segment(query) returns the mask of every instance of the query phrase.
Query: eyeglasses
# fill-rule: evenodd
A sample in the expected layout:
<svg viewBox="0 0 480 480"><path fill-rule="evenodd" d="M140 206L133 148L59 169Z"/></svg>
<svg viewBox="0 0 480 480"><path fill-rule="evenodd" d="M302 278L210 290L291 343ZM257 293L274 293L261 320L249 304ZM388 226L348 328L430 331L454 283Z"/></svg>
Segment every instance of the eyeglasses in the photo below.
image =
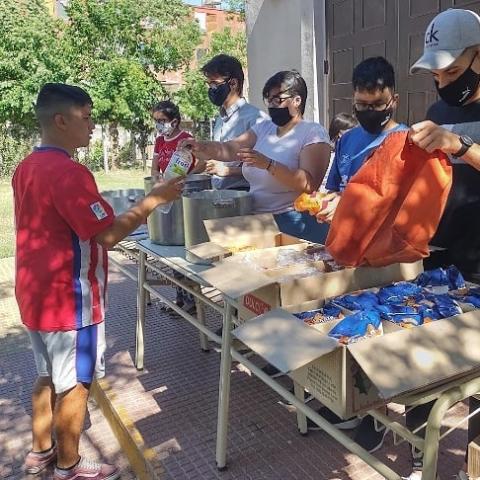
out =
<svg viewBox="0 0 480 480"><path fill-rule="evenodd" d="M211 81L207 81L205 82L208 87L208 88L212 88L215 89L223 85L228 83L231 79L232 78L228 78L220 82Z"/></svg>
<svg viewBox="0 0 480 480"><path fill-rule="evenodd" d="M389 107L394 100L394 99L393 95L390 100L386 103L381 103L373 104L361 102L357 102L353 103L354 109L358 111L377 111L379 112L384 111L389 108Z"/></svg>
<svg viewBox="0 0 480 480"><path fill-rule="evenodd" d="M267 107L268 106L279 107L284 101L288 99L293 97L292 95L286 96L282 96L288 91L283 91L276 95L269 97L264 97L264 101Z"/></svg>

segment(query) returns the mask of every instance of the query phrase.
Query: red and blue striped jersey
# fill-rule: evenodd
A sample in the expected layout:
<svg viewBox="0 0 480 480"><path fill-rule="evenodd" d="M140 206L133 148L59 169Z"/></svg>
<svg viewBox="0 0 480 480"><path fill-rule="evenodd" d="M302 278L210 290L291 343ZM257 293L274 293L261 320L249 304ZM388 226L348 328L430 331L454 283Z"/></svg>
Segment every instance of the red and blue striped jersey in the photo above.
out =
<svg viewBox="0 0 480 480"><path fill-rule="evenodd" d="M87 168L71 159L67 151L54 147L38 147L18 165L12 180L14 195L16 238L16 277L15 292L23 323L31 330L50 331L69 331L104 321L108 263L107 251L94 241L94 237L112 224L114 217L112 207L100 196L93 176Z"/></svg>

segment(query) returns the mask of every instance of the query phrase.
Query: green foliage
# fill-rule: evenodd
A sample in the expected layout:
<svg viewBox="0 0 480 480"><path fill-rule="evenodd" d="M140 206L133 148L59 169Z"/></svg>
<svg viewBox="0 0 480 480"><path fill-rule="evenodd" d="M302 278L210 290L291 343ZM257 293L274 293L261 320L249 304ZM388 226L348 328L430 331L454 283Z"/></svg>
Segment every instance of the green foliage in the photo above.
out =
<svg viewBox="0 0 480 480"><path fill-rule="evenodd" d="M70 23L65 40L68 50L75 60L76 73L79 77L84 76L87 80L92 77L94 64L98 61L102 63L119 56L139 63L153 78L156 73L179 69L190 61L195 46L200 42L201 34L197 23L192 20L189 8L180 0L108 0L104 1L92 0L71 0L66 8Z"/></svg>
<svg viewBox="0 0 480 480"><path fill-rule="evenodd" d="M179 106L183 115L195 121L199 121L211 118L217 113L217 108L209 100L207 94L207 88L203 74L198 70L190 70L184 73L185 84L175 95L175 99Z"/></svg>
<svg viewBox="0 0 480 480"><path fill-rule="evenodd" d="M241 18L245 20L245 6L246 0L226 0L224 3L226 9L233 12L240 14Z"/></svg>
<svg viewBox="0 0 480 480"><path fill-rule="evenodd" d="M30 153L32 147L35 143L35 139L24 135L13 135L10 127L4 125L0 127L0 177L6 177L12 175L16 167L21 160Z"/></svg>
<svg viewBox="0 0 480 480"><path fill-rule="evenodd" d="M225 27L223 31L219 32L214 32L212 35L211 42L208 54L210 58L221 53L226 53L235 57L239 60L244 68L246 68L247 62L247 49L245 32L244 31L233 33L230 27Z"/></svg>
<svg viewBox="0 0 480 480"><path fill-rule="evenodd" d="M41 85L49 81L65 81L64 59L59 40L62 30L62 24L51 18L46 9L46 4L44 0L1 0L0 6L0 125L9 122L33 131L36 123L33 112L33 103Z"/></svg>
<svg viewBox="0 0 480 480"><path fill-rule="evenodd" d="M136 166L137 161L136 156L136 151L134 142L130 141L123 145L119 153L118 160L118 164L120 168L124 168L129 169Z"/></svg>
<svg viewBox="0 0 480 480"><path fill-rule="evenodd" d="M90 171L94 172L103 170L104 166L103 159L103 145L101 141L95 141L79 156L79 162L88 167Z"/></svg>
<svg viewBox="0 0 480 480"><path fill-rule="evenodd" d="M156 98L165 94L161 84L148 75L138 63L130 59L116 56L108 61L99 62L95 64L92 73L93 80L89 90L94 101L94 116L97 122L102 124L114 122L130 130L135 130L138 125L149 121L150 110Z"/></svg>

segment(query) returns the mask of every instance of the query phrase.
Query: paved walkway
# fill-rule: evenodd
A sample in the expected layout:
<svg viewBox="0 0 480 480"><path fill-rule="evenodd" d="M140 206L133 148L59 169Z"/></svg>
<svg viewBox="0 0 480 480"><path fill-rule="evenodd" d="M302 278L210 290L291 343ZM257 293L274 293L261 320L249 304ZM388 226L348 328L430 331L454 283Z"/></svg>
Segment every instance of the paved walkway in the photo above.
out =
<svg viewBox="0 0 480 480"><path fill-rule="evenodd" d="M206 354L200 350L197 330L177 316L164 312L156 302L147 308L146 329L145 370L139 373L133 366L136 305L136 284L112 267L110 276L109 305L107 320L107 381L122 417L132 423L138 441L143 442L146 453L153 463L155 476L163 480L376 480L382 478L369 467L321 431L310 432L305 438L298 434L295 415L273 391L238 365L233 366L228 457L229 462L227 471L219 472L215 465L215 446L218 382L220 355L215 351ZM29 406L30 386L34 376L32 360L25 335L12 306L10 280L3 281L8 268L0 261L0 283L3 298L0 302L0 429L0 478L20 478L20 464L29 442ZM92 405L91 422L82 441L82 449L92 455L121 463L126 461L101 417ZM451 436L443 443L440 458L441 480L451 479L461 464L466 437L464 428ZM390 434L384 446L376 455L404 474L409 470L408 450L405 444L395 448ZM451 413L448 419L449 426L466 410L461 403ZM220 325L220 317L208 310L207 322L213 329ZM134 478L124 462L124 478ZM171 287L161 287L165 293L173 293ZM125 265L135 266L124 260Z"/></svg>
<svg viewBox="0 0 480 480"><path fill-rule="evenodd" d="M22 470L23 459L31 444L30 422L31 418L31 405L30 400L33 382L36 376L33 358L30 350L28 337L20 321L18 311L14 297L14 263L12 258L0 259L0 479L17 480L26 478ZM136 478L107 422L94 401L90 399L88 407L89 414L86 419L85 432L81 440L81 454L96 460L102 460L119 465L122 471L122 480L130 480ZM51 478L51 471L35 478Z"/></svg>

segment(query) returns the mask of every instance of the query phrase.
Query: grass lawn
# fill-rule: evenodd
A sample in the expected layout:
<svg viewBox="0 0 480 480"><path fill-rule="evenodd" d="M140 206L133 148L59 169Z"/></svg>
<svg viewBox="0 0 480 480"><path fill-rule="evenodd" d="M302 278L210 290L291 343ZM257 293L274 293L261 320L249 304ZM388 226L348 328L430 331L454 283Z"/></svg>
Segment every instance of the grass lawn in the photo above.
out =
<svg viewBox="0 0 480 480"><path fill-rule="evenodd" d="M0 179L0 258L6 258L14 255L14 233L13 210L13 198L10 179ZM120 170L109 174L101 173L94 173L100 191L124 188L143 188L143 183L144 173L140 170Z"/></svg>

